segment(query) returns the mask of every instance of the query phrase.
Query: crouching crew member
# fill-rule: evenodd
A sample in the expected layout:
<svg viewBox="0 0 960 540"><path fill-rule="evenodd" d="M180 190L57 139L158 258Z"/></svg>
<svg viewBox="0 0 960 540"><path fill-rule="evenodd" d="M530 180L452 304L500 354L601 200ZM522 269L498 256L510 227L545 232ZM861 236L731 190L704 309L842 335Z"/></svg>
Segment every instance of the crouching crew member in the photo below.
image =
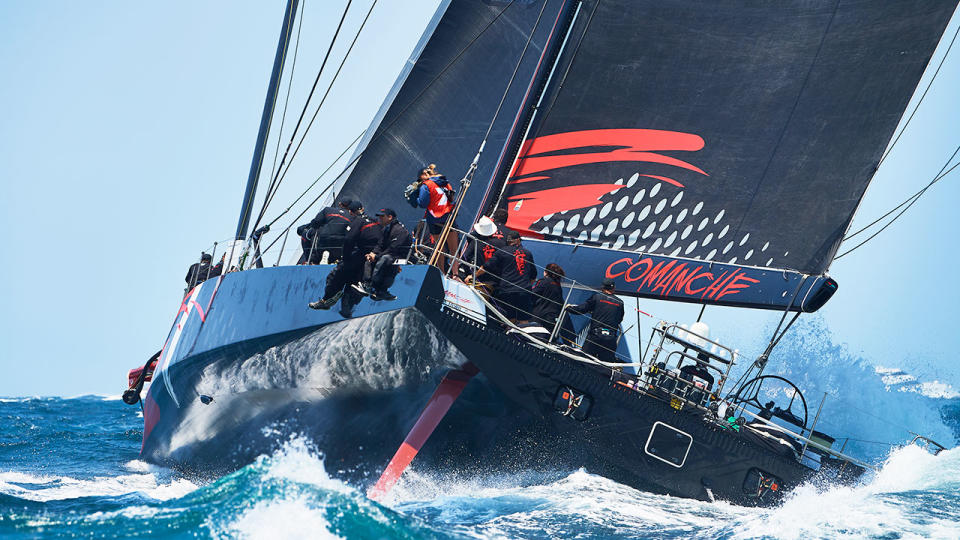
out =
<svg viewBox="0 0 960 540"><path fill-rule="evenodd" d="M568 308L571 313L591 314L591 320L584 348L585 352L605 362L617 362L616 352L618 340L619 327L624 317L624 303L614 294L615 286L614 281L610 279L605 279L602 286L602 291L591 296L585 303Z"/></svg>
<svg viewBox="0 0 960 540"><path fill-rule="evenodd" d="M324 296L319 300L308 305L314 309L328 309L342 297L340 313L346 317L350 316L353 307L359 301L360 295L350 286L362 279L365 255L375 249L381 239L381 231L379 223L365 214L361 201L351 201L350 210L353 217L343 244L343 257L327 278Z"/></svg>
<svg viewBox="0 0 960 540"><path fill-rule="evenodd" d="M532 309L533 301L530 288L537 273L532 253L522 246L520 235L515 231L507 231L506 236L506 247L495 252L492 256L477 273L478 280L483 275L488 273L497 277L497 287L494 296L502 313L515 324L529 322ZM469 283L472 277L468 275L467 282Z"/></svg>
<svg viewBox="0 0 960 540"><path fill-rule="evenodd" d="M395 264L398 260L406 258L412 243L412 238L409 232L402 223L397 220L396 212L389 208L383 208L376 214L382 231L381 239L374 250L365 254L365 259L362 283L356 286L357 291L364 295L370 295L373 300L395 300L396 296L390 293L388 289L392 285L399 270Z"/></svg>
<svg viewBox="0 0 960 540"><path fill-rule="evenodd" d="M191 289L197 285L210 278L219 276L222 271L223 261L214 266L211 265L212 257L209 253L202 253L200 262L192 264L189 268L185 278L187 285L187 290Z"/></svg>
<svg viewBox="0 0 960 540"><path fill-rule="evenodd" d="M348 226L353 217L349 209L352 203L351 199L342 197L336 205L322 209L310 223L297 228L297 232L300 236L303 253L297 264L318 264L321 260L324 251L328 252L327 262L334 263L340 260L342 256L342 249Z"/></svg>

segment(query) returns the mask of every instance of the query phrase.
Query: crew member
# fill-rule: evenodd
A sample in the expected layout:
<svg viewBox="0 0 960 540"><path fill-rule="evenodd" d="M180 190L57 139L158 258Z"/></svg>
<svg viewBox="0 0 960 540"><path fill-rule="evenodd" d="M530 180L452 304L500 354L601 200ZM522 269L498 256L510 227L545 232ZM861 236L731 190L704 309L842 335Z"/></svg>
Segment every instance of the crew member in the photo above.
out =
<svg viewBox="0 0 960 540"><path fill-rule="evenodd" d="M585 352L605 362L617 362L616 352L618 340L619 327L624 317L624 303L614 294L615 286L614 281L610 279L604 279L602 286L602 291L591 296L585 303L568 308L571 313L591 314L591 320L584 348Z"/></svg>
<svg viewBox="0 0 960 540"><path fill-rule="evenodd" d="M192 289L197 285L210 278L219 276L222 271L223 260L215 266L211 266L212 256L207 253L202 253L200 262L191 264L185 277L188 290Z"/></svg>
<svg viewBox="0 0 960 540"><path fill-rule="evenodd" d="M473 227L473 232L465 252L465 259L476 267L482 267L498 251L506 248L504 237L492 219L483 215ZM494 276L487 275L477 280L487 292L494 290L496 285Z"/></svg>
<svg viewBox="0 0 960 540"><path fill-rule="evenodd" d="M397 220L396 212L389 208L383 208L376 215L382 231L380 241L373 250L365 254L365 259L363 275L363 283L357 287L358 291L365 295L370 295L373 300L395 300L396 296L390 293L388 289L392 285L399 270L395 264L397 260L406 258L412 243L412 238L409 232L402 223Z"/></svg>
<svg viewBox="0 0 960 540"><path fill-rule="evenodd" d="M343 256L341 260L328 276L323 297L318 301L310 303L309 307L315 309L328 309L343 296L340 313L348 318L359 299L359 294L350 286L362 279L365 254L374 250L382 237L379 223L365 214L361 201L353 200L349 208L350 212L353 217L342 247Z"/></svg>
<svg viewBox="0 0 960 540"><path fill-rule="evenodd" d="M537 281L532 290L533 298L532 316L535 321L552 331L561 312L564 301L562 293L561 281L565 274L564 270L557 263L549 263L543 273L543 278ZM574 337L574 332L568 316L564 315L564 320L560 330L560 335L567 339Z"/></svg>
<svg viewBox="0 0 960 540"><path fill-rule="evenodd" d="M298 227L297 232L300 236L303 252L298 264L317 264L321 261L323 252L328 252L327 261L332 264L341 259L342 255L342 248L349 224L353 217L349 209L352 203L351 198L341 198L336 205L322 209L309 224Z"/></svg>
<svg viewBox="0 0 960 540"><path fill-rule="evenodd" d="M452 256L456 251L459 242L459 238L454 223L447 236L443 246L437 246L442 232L451 217L454 206L454 192L452 187L445 177L437 172L433 164L420 170L418 179L420 183L417 200L417 206L427 209L424 215L435 249L439 249L447 256ZM446 268L446 257L442 256L437 258L439 268L444 272ZM459 265L454 263L455 272Z"/></svg>
<svg viewBox="0 0 960 540"><path fill-rule="evenodd" d="M496 277L498 285L494 296L501 311L510 321L516 324L529 322L533 303L530 288L537 274L532 253L522 246L520 235L515 231L508 231L506 235L506 249L498 250L477 272L477 279L488 273ZM473 276L467 276L468 284Z"/></svg>

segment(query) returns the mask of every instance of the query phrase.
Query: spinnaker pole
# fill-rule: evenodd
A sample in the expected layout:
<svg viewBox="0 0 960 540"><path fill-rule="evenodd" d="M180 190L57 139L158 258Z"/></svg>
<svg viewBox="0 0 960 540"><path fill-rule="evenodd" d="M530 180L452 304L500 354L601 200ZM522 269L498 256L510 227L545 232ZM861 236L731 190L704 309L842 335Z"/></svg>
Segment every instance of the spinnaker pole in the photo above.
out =
<svg viewBox="0 0 960 540"><path fill-rule="evenodd" d="M246 236L265 150L281 76L292 31L299 0L288 0L272 72L264 105L258 134L241 208L239 220L236 232L236 239L244 240Z"/></svg>

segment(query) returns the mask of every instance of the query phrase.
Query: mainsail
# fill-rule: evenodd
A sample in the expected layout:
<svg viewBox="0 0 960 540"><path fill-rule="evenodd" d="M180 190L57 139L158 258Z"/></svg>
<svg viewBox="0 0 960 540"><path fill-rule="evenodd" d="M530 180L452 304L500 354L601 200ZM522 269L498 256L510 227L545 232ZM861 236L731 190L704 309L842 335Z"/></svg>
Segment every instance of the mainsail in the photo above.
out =
<svg viewBox="0 0 960 540"><path fill-rule="evenodd" d="M925 0L901 2L834 1L793 3L748 0L731 2L612 0L585 0L567 45L498 201L511 212L508 225L531 236L622 250L764 268L789 269L806 275L821 275L828 269L886 146L957 3Z"/></svg>

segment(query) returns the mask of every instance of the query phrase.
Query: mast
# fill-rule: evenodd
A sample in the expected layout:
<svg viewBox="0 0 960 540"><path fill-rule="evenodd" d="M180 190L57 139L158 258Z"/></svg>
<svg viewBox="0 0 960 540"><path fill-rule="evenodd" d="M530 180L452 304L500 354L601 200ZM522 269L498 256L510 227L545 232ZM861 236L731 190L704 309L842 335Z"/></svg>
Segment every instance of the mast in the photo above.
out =
<svg viewBox="0 0 960 540"><path fill-rule="evenodd" d="M242 204L236 235L237 240L245 240L262 163L276 98L287 50L292 32L293 21L299 0L288 0L285 12L272 72L264 105L260 125Z"/></svg>

